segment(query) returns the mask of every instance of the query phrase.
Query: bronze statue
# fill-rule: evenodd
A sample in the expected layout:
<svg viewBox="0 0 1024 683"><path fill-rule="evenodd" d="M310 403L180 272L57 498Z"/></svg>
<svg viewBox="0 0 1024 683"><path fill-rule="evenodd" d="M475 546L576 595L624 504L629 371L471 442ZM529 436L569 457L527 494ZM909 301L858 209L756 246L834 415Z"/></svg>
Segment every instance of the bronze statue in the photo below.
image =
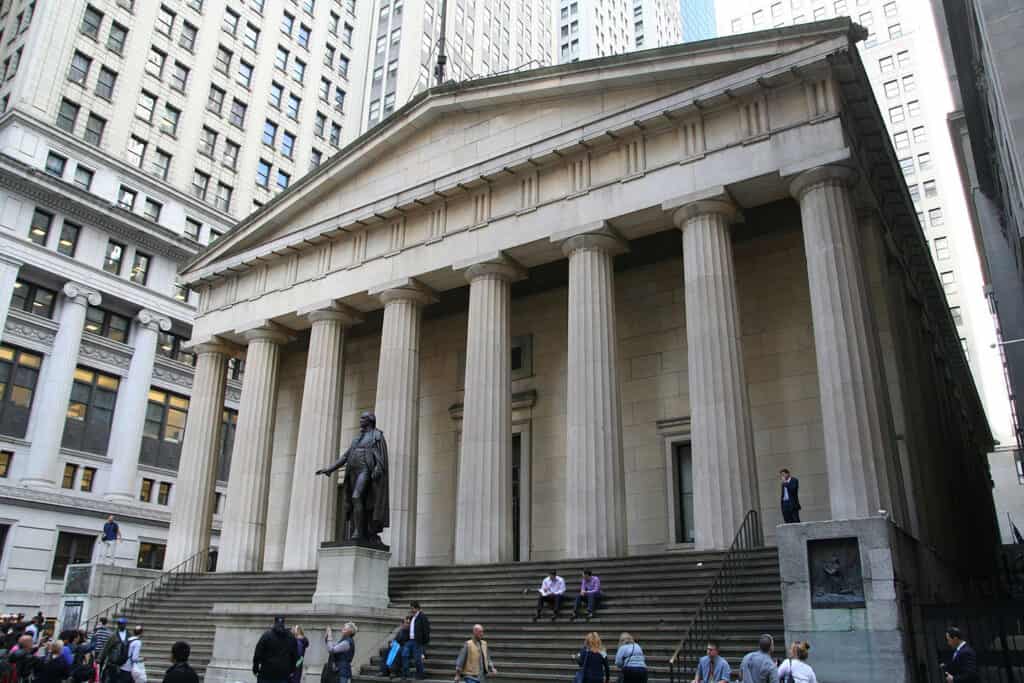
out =
<svg viewBox="0 0 1024 683"><path fill-rule="evenodd" d="M329 475L341 467L346 466L346 473L342 495L342 505L346 521L342 541L349 541L360 545L383 546L379 533L389 526L389 497L387 444L382 432L376 428L376 417L365 411L360 418L360 433L352 442L350 446L332 466L319 470L316 474Z"/></svg>

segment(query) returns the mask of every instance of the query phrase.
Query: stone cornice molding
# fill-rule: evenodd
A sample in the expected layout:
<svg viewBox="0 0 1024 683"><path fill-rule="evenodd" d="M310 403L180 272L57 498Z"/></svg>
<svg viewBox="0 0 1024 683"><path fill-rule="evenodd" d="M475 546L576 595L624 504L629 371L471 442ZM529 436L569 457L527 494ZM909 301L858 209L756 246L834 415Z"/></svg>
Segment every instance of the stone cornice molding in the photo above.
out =
<svg viewBox="0 0 1024 683"><path fill-rule="evenodd" d="M857 171L850 167L838 165L826 165L804 171L794 178L790 183L790 194L799 201L808 191L826 183L836 183L847 187L851 187L856 184L858 177Z"/></svg>
<svg viewBox="0 0 1024 683"><path fill-rule="evenodd" d="M62 290L67 302L73 303L83 306L99 306L102 301L101 293L96 290L83 284L75 282L68 282L63 286Z"/></svg>
<svg viewBox="0 0 1024 683"><path fill-rule="evenodd" d="M154 331L162 331L166 332L170 330L173 322L168 317L147 309L143 309L136 315L139 324Z"/></svg>
<svg viewBox="0 0 1024 683"><path fill-rule="evenodd" d="M111 503L99 497L74 496L47 490L0 484L0 500L16 506L69 512L80 516L95 517L99 521L112 514L119 519L166 527L170 522L170 512L147 510L136 504L123 504Z"/></svg>
<svg viewBox="0 0 1024 683"><path fill-rule="evenodd" d="M371 289L368 293L372 296L376 296L381 303L385 305L394 301L411 301L420 305L428 305L438 302L438 297L435 291L414 278L405 278L385 284L378 288Z"/></svg>
<svg viewBox="0 0 1024 683"><path fill-rule="evenodd" d="M16 258L0 253L0 264L7 265L19 268L23 265L22 261Z"/></svg>
<svg viewBox="0 0 1024 683"><path fill-rule="evenodd" d="M5 322L3 338L7 342L13 338L21 345L46 353L52 348L59 325L53 320L15 309L11 309Z"/></svg>
<svg viewBox="0 0 1024 683"><path fill-rule="evenodd" d="M80 348L80 356L96 362L105 364L112 369L125 371L129 368L134 349L130 346L109 339L105 337L87 332L83 332Z"/></svg>
<svg viewBox="0 0 1024 683"><path fill-rule="evenodd" d="M511 282L525 279L528 273L527 269L513 259L500 252L496 252L482 257L474 257L452 265L452 270L457 272L461 271L466 279L470 283L479 278L492 278Z"/></svg>
<svg viewBox="0 0 1024 683"><path fill-rule="evenodd" d="M157 354L154 365L153 372L153 378L168 384L182 388L189 389L193 386L194 370L191 366Z"/></svg>
<svg viewBox="0 0 1024 683"><path fill-rule="evenodd" d="M332 300L314 304L298 309L297 314L304 317L312 323L327 320L339 321L345 327L349 327L363 323L363 318L359 311L342 303Z"/></svg>

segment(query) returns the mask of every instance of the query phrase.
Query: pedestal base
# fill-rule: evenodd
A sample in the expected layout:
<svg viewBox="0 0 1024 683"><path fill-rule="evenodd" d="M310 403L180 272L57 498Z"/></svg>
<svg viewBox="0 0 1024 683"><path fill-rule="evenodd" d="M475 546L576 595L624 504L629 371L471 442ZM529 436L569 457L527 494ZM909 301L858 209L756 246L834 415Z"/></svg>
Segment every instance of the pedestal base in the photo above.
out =
<svg viewBox="0 0 1024 683"><path fill-rule="evenodd" d="M333 605L344 605L364 607L385 608L389 603L388 589L390 552L358 545L323 545L318 552L317 586L312 601L315 608Z"/></svg>

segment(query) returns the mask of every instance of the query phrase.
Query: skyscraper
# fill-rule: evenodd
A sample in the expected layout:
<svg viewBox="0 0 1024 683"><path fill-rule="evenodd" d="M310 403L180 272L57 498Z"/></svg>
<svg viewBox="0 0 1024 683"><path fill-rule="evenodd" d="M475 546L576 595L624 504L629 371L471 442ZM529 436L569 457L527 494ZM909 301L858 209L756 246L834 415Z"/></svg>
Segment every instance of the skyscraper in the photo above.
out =
<svg viewBox="0 0 1024 683"><path fill-rule="evenodd" d="M655 48L680 42L682 34L678 6L674 0L612 0L608 2L594 3L583 0L560 0L558 20L558 54L560 63L583 60L624 53L636 49Z"/></svg>
<svg viewBox="0 0 1024 683"><path fill-rule="evenodd" d="M682 40L687 42L714 38L717 34L715 8L715 0L680 0L680 10L682 25Z"/></svg>

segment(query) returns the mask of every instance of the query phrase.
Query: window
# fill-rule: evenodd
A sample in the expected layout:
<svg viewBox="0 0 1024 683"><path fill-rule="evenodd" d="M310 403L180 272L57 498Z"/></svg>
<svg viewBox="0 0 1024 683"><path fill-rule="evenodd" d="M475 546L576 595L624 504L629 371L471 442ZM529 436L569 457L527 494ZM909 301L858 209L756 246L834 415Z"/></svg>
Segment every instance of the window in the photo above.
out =
<svg viewBox="0 0 1024 683"><path fill-rule="evenodd" d="M194 172L191 190L192 195L198 199L205 200L207 195L210 179L209 175L195 168ZM192 239L198 239L197 236Z"/></svg>
<svg viewBox="0 0 1024 683"><path fill-rule="evenodd" d="M335 104L335 108L339 111L344 111L344 104L346 95L345 91L338 87L335 87L334 98Z"/></svg>
<svg viewBox="0 0 1024 683"><path fill-rule="evenodd" d="M161 34L167 37L171 37L176 16L174 13L165 6L161 5L160 9L158 13L155 28L156 32Z"/></svg>
<svg viewBox="0 0 1024 683"><path fill-rule="evenodd" d="M369 106L368 113L368 118L370 123L375 122L379 116L380 106L380 99L371 101Z"/></svg>
<svg viewBox="0 0 1024 683"><path fill-rule="evenodd" d="M951 271L945 271L940 274L940 278L944 291L947 295L955 293L957 290L955 272L950 270Z"/></svg>
<svg viewBox="0 0 1024 683"><path fill-rule="evenodd" d="M57 292L19 279L15 281L11 301L11 307L15 309L43 317L52 318Z"/></svg>
<svg viewBox="0 0 1024 683"><path fill-rule="evenodd" d="M314 147L311 151L310 167L311 171L314 167L315 168L321 164L322 160L322 152Z"/></svg>
<svg viewBox="0 0 1024 683"><path fill-rule="evenodd" d="M295 17L287 12L284 12L280 26L280 31L286 35L290 36L294 28Z"/></svg>
<svg viewBox="0 0 1024 683"><path fill-rule="evenodd" d="M159 221L162 210L162 204L159 202L147 197L144 203L143 213L146 217L155 222ZM135 281L135 271L133 266L131 277Z"/></svg>
<svg viewBox="0 0 1024 683"><path fill-rule="evenodd" d="M219 209L225 212L229 212L233 191L232 187L222 182L218 183L217 194L215 198L215 206Z"/></svg>
<svg viewBox="0 0 1024 683"><path fill-rule="evenodd" d="M257 51L260 34L260 30L255 26L247 22L242 41L244 46L254 51Z"/></svg>
<svg viewBox="0 0 1024 683"><path fill-rule="evenodd" d="M924 196L927 198L933 198L937 196L937 189L936 180L932 179L923 182Z"/></svg>
<svg viewBox="0 0 1024 683"><path fill-rule="evenodd" d="M336 147L340 145L340 135L341 129L340 125L336 123L332 123L331 126L330 136L329 140L332 145Z"/></svg>
<svg viewBox="0 0 1024 683"><path fill-rule="evenodd" d="M937 260L948 260L951 256L948 238L944 237L937 237L933 243L935 250L935 256Z"/></svg>
<svg viewBox="0 0 1024 683"><path fill-rule="evenodd" d="M147 542L140 542L136 568L163 570L166 545Z"/></svg>
<svg viewBox="0 0 1024 683"><path fill-rule="evenodd" d="M897 105L888 109L890 123L902 123L905 119L905 111L902 105Z"/></svg>
<svg viewBox="0 0 1024 683"><path fill-rule="evenodd" d="M106 67L101 67L98 77L95 89L95 94L99 97L108 101L112 100L118 74Z"/></svg>
<svg viewBox="0 0 1024 683"><path fill-rule="evenodd" d="M78 367L75 371L74 378L62 442L62 447L102 454L105 454L108 446L110 430L119 384L118 378L88 368Z"/></svg>
<svg viewBox="0 0 1024 683"><path fill-rule="evenodd" d="M90 113L87 120L87 124L84 137L85 141L93 145L97 146L101 145L103 134L105 130L106 120L94 113Z"/></svg>
<svg viewBox="0 0 1024 683"><path fill-rule="evenodd" d="M180 92L184 93L186 90L190 73L190 69L180 62L175 61L170 78L170 84L171 88Z"/></svg>
<svg viewBox="0 0 1024 683"><path fill-rule="evenodd" d="M215 229L211 228L208 240L208 244L214 244L223 236L223 232ZM229 362L230 365L230 359Z"/></svg>
<svg viewBox="0 0 1024 683"><path fill-rule="evenodd" d="M199 241L202 227L202 223L186 216L185 235L191 239L198 242ZM206 183L208 186L209 178L207 175ZM204 195L201 199L205 199L205 187L204 190Z"/></svg>
<svg viewBox="0 0 1024 683"><path fill-rule="evenodd" d="M238 14L229 8L226 8L222 23L222 30L223 30L233 36L236 35L240 18Z"/></svg>
<svg viewBox="0 0 1024 683"><path fill-rule="evenodd" d="M883 12L886 17L895 17L898 13L898 9L897 4L894 0L889 2L888 2L883 5Z"/></svg>
<svg viewBox="0 0 1024 683"><path fill-rule="evenodd" d="M140 463L177 471L189 407L189 398L156 389L150 389L148 399L140 457ZM162 343L157 349L161 352Z"/></svg>
<svg viewBox="0 0 1024 683"><path fill-rule="evenodd" d="M344 78L348 77L350 63L350 59L343 55L339 57L338 66L338 73Z"/></svg>
<svg viewBox="0 0 1024 683"><path fill-rule="evenodd" d="M281 138L280 152L286 157L290 159L294 156L295 136L287 131L283 131Z"/></svg>
<svg viewBox="0 0 1024 683"><path fill-rule="evenodd" d="M288 117L294 120L298 120L301 103L301 98L291 94L288 99L288 104L286 113Z"/></svg>
<svg viewBox="0 0 1024 683"><path fill-rule="evenodd" d="M188 22L183 22L183 23L178 42L179 46L185 49L189 52L194 52L196 44L198 28Z"/></svg>
<svg viewBox="0 0 1024 683"><path fill-rule="evenodd" d="M922 172L931 169L932 165L930 153L923 153L918 155L918 163Z"/></svg>
<svg viewBox="0 0 1024 683"><path fill-rule="evenodd" d="M93 467L83 467L79 487L82 492L92 492L97 470Z"/></svg>
<svg viewBox="0 0 1024 683"><path fill-rule="evenodd" d="M73 133L75 128L78 114L80 109L79 105L63 97L58 113L56 123L57 127L69 133Z"/></svg>
<svg viewBox="0 0 1024 683"><path fill-rule="evenodd" d="M905 157L898 160L903 174L907 177L912 176L916 173L914 161L913 157Z"/></svg>
<svg viewBox="0 0 1024 683"><path fill-rule="evenodd" d="M81 233L81 226L65 220L62 226L57 246L57 252L68 257L74 257L77 247L78 240Z"/></svg>
<svg viewBox="0 0 1024 683"><path fill-rule="evenodd" d="M902 29L900 23L894 23L888 27L888 34L890 39L896 39L902 37Z"/></svg>
<svg viewBox="0 0 1024 683"><path fill-rule="evenodd" d="M126 343L130 324L129 318L98 307L91 306L87 309L84 330L96 335L103 336L118 342Z"/></svg>
<svg viewBox="0 0 1024 683"><path fill-rule="evenodd" d="M673 486L675 493L675 543L694 543L695 535L693 495L694 495L692 472L692 448L690 443L673 444Z"/></svg>
<svg viewBox="0 0 1024 683"><path fill-rule="evenodd" d="M136 251L130 276L131 281L144 286L147 282L151 259L149 255ZM159 216L159 211L160 205L155 203L157 207L157 219ZM152 200L147 200L147 203Z"/></svg>
<svg viewBox="0 0 1024 683"><path fill-rule="evenodd" d="M73 82L84 86L91 68L92 60L86 55L76 50L73 57L67 78Z"/></svg>
<svg viewBox="0 0 1024 683"><path fill-rule="evenodd" d="M175 284L173 296L175 300L187 303L190 298L190 289L186 286Z"/></svg>
<svg viewBox="0 0 1024 683"><path fill-rule="evenodd" d="M902 69L909 67L910 61L910 55L908 50L904 50L898 52L896 56L899 68Z"/></svg>
<svg viewBox="0 0 1024 683"><path fill-rule="evenodd" d="M912 129L914 143L923 143L927 142L927 133L925 127L919 126Z"/></svg>
<svg viewBox="0 0 1024 683"><path fill-rule="evenodd" d="M64 581L67 565L89 563L92 559L94 543L96 539L96 534L80 534L63 531L59 531L58 538L50 575L50 579L56 581Z"/></svg>
<svg viewBox="0 0 1024 683"><path fill-rule="evenodd" d="M878 60L879 68L882 73L890 73L896 70L896 66L895 61L892 56L886 56Z"/></svg>
<svg viewBox="0 0 1024 683"><path fill-rule="evenodd" d="M290 175L287 173L279 169L277 173L277 185L279 189L287 189L290 182Z"/></svg>
<svg viewBox="0 0 1024 683"><path fill-rule="evenodd" d="M949 309L955 325L960 326L964 324L961 308L958 306L954 306Z"/></svg>
<svg viewBox="0 0 1024 683"><path fill-rule="evenodd" d="M267 188L269 184L269 178L271 171L271 167L270 163L262 159L261 158L258 162L256 177L256 184L263 188Z"/></svg>
<svg viewBox="0 0 1024 683"><path fill-rule="evenodd" d="M344 23L342 31L342 41L346 46L350 47L352 46L352 42L354 30L353 26L347 23Z"/></svg>
<svg viewBox="0 0 1024 683"><path fill-rule="evenodd" d="M12 451L0 451L0 478L8 478L9 476L14 454ZM7 527L4 527L2 533L0 533L0 551L2 551L4 541Z"/></svg>
<svg viewBox="0 0 1024 683"><path fill-rule="evenodd" d="M66 166L67 160L66 158L51 151L48 154L45 166L45 172L58 178L63 178Z"/></svg>
<svg viewBox="0 0 1024 683"><path fill-rule="evenodd" d="M188 340L176 334L160 331L158 337L157 353L163 356L182 363L190 365L194 365L195 359L195 355L191 352L182 349L183 344ZM187 398L184 407L187 411Z"/></svg>
<svg viewBox="0 0 1024 683"><path fill-rule="evenodd" d="M225 97L225 91L215 85L211 85L208 97L207 110L215 114L220 115L222 111Z"/></svg>
<svg viewBox="0 0 1024 683"><path fill-rule="evenodd" d="M306 68L305 62L297 58L293 59L292 77L301 84L303 82Z"/></svg>
<svg viewBox="0 0 1024 683"><path fill-rule="evenodd" d="M310 28L304 25L300 25L297 36L297 43L303 48L308 50L311 32Z"/></svg>
<svg viewBox="0 0 1024 683"><path fill-rule="evenodd" d="M214 157L218 135L216 131L208 127L204 126L201 131L199 149L199 153L210 158Z"/></svg>
<svg viewBox="0 0 1024 683"><path fill-rule="evenodd" d="M127 39L128 29L120 24L113 22L109 31L106 45L109 50L119 55L123 54Z"/></svg>
<svg viewBox="0 0 1024 683"><path fill-rule="evenodd" d="M902 81L904 93L910 93L916 91L916 82L914 74L909 74L902 77Z"/></svg>
<svg viewBox="0 0 1024 683"><path fill-rule="evenodd" d="M893 80L893 81L884 82L883 87L884 93L887 98L894 98L899 96L899 85L897 81Z"/></svg>
<svg viewBox="0 0 1024 683"><path fill-rule="evenodd" d="M124 245L109 239L107 246L103 266L103 270L114 275L120 275L124 254ZM132 201L134 204L134 195Z"/></svg>
<svg viewBox="0 0 1024 683"><path fill-rule="evenodd" d="M920 103L918 100L914 100L907 103L907 110L908 116L912 118L916 118L920 116L921 112L920 107Z"/></svg>
<svg viewBox="0 0 1024 683"><path fill-rule="evenodd" d="M78 163L74 173L74 184L86 191L90 190L94 175L94 171Z"/></svg>
<svg viewBox="0 0 1024 683"><path fill-rule="evenodd" d="M155 482L154 480L148 478L144 478L141 484L139 500L142 502L151 502L152 496L152 489Z"/></svg>
<svg viewBox="0 0 1024 683"><path fill-rule="evenodd" d="M135 136L131 136L128 144L127 157L130 162L137 167L142 168L145 156L147 144L145 141Z"/></svg>
<svg viewBox="0 0 1024 683"><path fill-rule="evenodd" d="M151 48L147 58L147 62L145 68L146 72L159 80L162 78L163 70L166 60L166 54L155 48Z"/></svg>
<svg viewBox="0 0 1024 683"><path fill-rule="evenodd" d="M275 67L283 71L287 71L287 67L289 58L289 52L281 46L278 46L275 56Z"/></svg>
<svg viewBox="0 0 1024 683"><path fill-rule="evenodd" d="M319 95L320 99L326 102L329 100L330 91L332 86L330 81L322 77L320 86Z"/></svg>
<svg viewBox="0 0 1024 683"><path fill-rule="evenodd" d="M4 344L0 344L0 432L22 439L26 434L31 406L42 361L42 356Z"/></svg>
<svg viewBox="0 0 1024 683"><path fill-rule="evenodd" d="M253 66L240 59L236 80L239 84L248 89L251 87L254 69Z"/></svg>
<svg viewBox="0 0 1024 683"><path fill-rule="evenodd" d="M158 487L157 504L165 506L169 504L169 497L171 489L171 484L167 482L160 482Z"/></svg>
<svg viewBox="0 0 1024 683"><path fill-rule="evenodd" d="M64 467L61 487L65 489L73 489L77 477L78 467L77 465L68 463Z"/></svg>
<svg viewBox="0 0 1024 683"><path fill-rule="evenodd" d="M118 203L118 207L129 211L133 211L137 192L123 185L119 187Z"/></svg>
<svg viewBox="0 0 1024 683"><path fill-rule="evenodd" d="M323 61L324 66L329 68L333 67L334 58L336 50L332 45L326 45Z"/></svg>
<svg viewBox="0 0 1024 683"><path fill-rule="evenodd" d="M284 90L283 86L282 86L276 82L272 82L270 92L269 103L276 109L280 109L282 101Z"/></svg>
<svg viewBox="0 0 1024 683"><path fill-rule="evenodd" d="M237 423L237 411L225 408L222 414L222 420L219 455L218 460L218 472L217 479L220 481L227 481L230 469L230 464ZM229 366L229 378L231 376Z"/></svg>
<svg viewBox="0 0 1024 683"><path fill-rule="evenodd" d="M45 248L53 221L53 215L40 209L35 209L30 226L29 235L30 241Z"/></svg>
<svg viewBox="0 0 1024 683"><path fill-rule="evenodd" d="M897 152L904 152L909 151L910 147L909 134L905 131L901 131L894 134L893 139L895 148Z"/></svg>
<svg viewBox="0 0 1024 683"><path fill-rule="evenodd" d="M908 186L909 193L912 200L916 205L920 200L920 190L919 185L913 184Z"/></svg>
<svg viewBox="0 0 1024 683"><path fill-rule="evenodd" d="M97 41L104 16L102 13L90 5L87 4L80 28L80 32Z"/></svg>
<svg viewBox="0 0 1024 683"><path fill-rule="evenodd" d="M235 98L232 103L231 111L229 117L229 122L233 125L239 128L243 128L244 126L247 107L245 103Z"/></svg>
<svg viewBox="0 0 1024 683"><path fill-rule="evenodd" d="M230 73L232 58L233 60L233 53L228 49L223 46L219 46L216 55L215 69L226 75Z"/></svg>
<svg viewBox="0 0 1024 683"><path fill-rule="evenodd" d="M273 147L275 143L277 131L277 124L267 119L264 126L262 140L264 144Z"/></svg>
<svg viewBox="0 0 1024 683"><path fill-rule="evenodd" d="M140 94L135 113L136 117L148 123L152 122L157 102L157 98L143 89Z"/></svg>
<svg viewBox="0 0 1024 683"><path fill-rule="evenodd" d="M203 8L204 0L187 0L188 6L198 12L201 12Z"/></svg>
<svg viewBox="0 0 1024 683"><path fill-rule="evenodd" d="M237 143L226 139L225 142L222 164L226 167L233 170L237 168L237 164L240 147Z"/></svg>

